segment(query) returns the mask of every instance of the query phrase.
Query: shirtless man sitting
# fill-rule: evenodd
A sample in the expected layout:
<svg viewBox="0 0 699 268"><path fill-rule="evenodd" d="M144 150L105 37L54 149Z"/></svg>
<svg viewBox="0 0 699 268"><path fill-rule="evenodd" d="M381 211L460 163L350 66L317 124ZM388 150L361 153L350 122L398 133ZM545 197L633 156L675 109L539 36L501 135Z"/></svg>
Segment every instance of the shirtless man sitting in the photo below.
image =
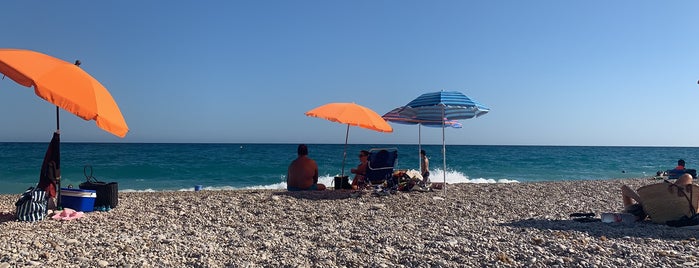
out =
<svg viewBox="0 0 699 268"><path fill-rule="evenodd" d="M292 191L315 190L324 190L327 188L322 184L318 184L318 167L315 161L308 157L308 147L304 144L299 144L297 151L298 157L294 160L293 160L289 166L287 176L287 190Z"/></svg>

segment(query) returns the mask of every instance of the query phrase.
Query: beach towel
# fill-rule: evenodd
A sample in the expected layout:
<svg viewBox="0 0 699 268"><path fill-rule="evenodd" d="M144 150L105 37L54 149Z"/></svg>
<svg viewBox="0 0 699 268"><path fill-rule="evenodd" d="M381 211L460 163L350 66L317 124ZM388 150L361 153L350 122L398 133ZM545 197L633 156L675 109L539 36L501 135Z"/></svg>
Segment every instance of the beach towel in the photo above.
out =
<svg viewBox="0 0 699 268"><path fill-rule="evenodd" d="M54 133L46 152L43 160L39 177L39 182L37 187L47 191L48 196L55 199L58 195L56 191L57 187L57 183L60 187L60 140L60 136L58 133Z"/></svg>
<svg viewBox="0 0 699 268"><path fill-rule="evenodd" d="M30 222L42 220L46 217L47 211L47 194L43 189L31 187L25 191L20 198L15 204L16 208L16 216L19 221L26 221Z"/></svg>

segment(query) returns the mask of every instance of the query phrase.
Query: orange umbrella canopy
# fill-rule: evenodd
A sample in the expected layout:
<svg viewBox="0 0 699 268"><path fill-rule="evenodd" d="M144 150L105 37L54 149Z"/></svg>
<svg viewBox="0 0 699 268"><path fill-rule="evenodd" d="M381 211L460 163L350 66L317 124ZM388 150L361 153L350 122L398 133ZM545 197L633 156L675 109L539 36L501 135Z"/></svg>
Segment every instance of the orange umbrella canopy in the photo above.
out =
<svg viewBox="0 0 699 268"><path fill-rule="evenodd" d="M34 87L36 95L53 104L86 120L95 120L98 127L119 137L124 137L129 130L118 106L107 89L89 74L76 65L35 51L16 49L0 49L0 73L21 85L28 87Z"/></svg>
<svg viewBox="0 0 699 268"><path fill-rule="evenodd" d="M392 128L382 117L372 110L363 106L353 103L330 103L318 107L305 113L305 115L315 117L322 118L327 120L344 124L347 124L347 130L345 142L345 149L343 153L342 171L341 176L344 176L344 168L345 164L348 138L350 125L356 126L381 132L393 132Z"/></svg>
<svg viewBox="0 0 699 268"><path fill-rule="evenodd" d="M318 107L305 113L308 116L322 118L331 121L356 126L381 132L393 132L392 128L382 117L372 110L363 106L353 103L330 103Z"/></svg>

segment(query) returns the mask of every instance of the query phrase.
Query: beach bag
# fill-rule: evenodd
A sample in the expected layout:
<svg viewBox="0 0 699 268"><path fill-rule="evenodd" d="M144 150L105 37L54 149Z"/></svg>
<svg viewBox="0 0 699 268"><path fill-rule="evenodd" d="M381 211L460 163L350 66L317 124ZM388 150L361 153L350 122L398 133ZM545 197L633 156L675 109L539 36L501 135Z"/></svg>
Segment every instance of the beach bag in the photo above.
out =
<svg viewBox="0 0 699 268"><path fill-rule="evenodd" d="M349 184L349 180L348 176L338 176L334 177L334 185L335 189L352 189L352 187L350 183Z"/></svg>
<svg viewBox="0 0 699 268"><path fill-rule="evenodd" d="M42 189L30 187L23 193L19 200L15 203L16 209L16 216L19 221L25 221L32 222L42 220L46 217L47 213L47 197L46 192Z"/></svg>
<svg viewBox="0 0 699 268"><path fill-rule="evenodd" d="M111 182L107 183L105 182L99 181L92 175L93 171L91 166L88 165L84 167L84 173L87 180L79 185L79 188L85 190L94 190L96 193L96 197L94 205L96 207L103 207L116 208L118 204L118 186L117 182Z"/></svg>

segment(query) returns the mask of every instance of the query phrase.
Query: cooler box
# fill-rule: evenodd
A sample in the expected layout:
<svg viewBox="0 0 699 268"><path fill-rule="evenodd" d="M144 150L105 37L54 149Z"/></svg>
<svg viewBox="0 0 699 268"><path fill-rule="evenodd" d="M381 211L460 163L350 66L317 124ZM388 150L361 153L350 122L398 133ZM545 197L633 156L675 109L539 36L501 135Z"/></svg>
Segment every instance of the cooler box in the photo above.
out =
<svg viewBox="0 0 699 268"><path fill-rule="evenodd" d="M61 206L65 208L69 208L73 209L77 211L88 212L92 212L94 209L95 202L97 195L95 190L71 189L65 188L61 188Z"/></svg>

